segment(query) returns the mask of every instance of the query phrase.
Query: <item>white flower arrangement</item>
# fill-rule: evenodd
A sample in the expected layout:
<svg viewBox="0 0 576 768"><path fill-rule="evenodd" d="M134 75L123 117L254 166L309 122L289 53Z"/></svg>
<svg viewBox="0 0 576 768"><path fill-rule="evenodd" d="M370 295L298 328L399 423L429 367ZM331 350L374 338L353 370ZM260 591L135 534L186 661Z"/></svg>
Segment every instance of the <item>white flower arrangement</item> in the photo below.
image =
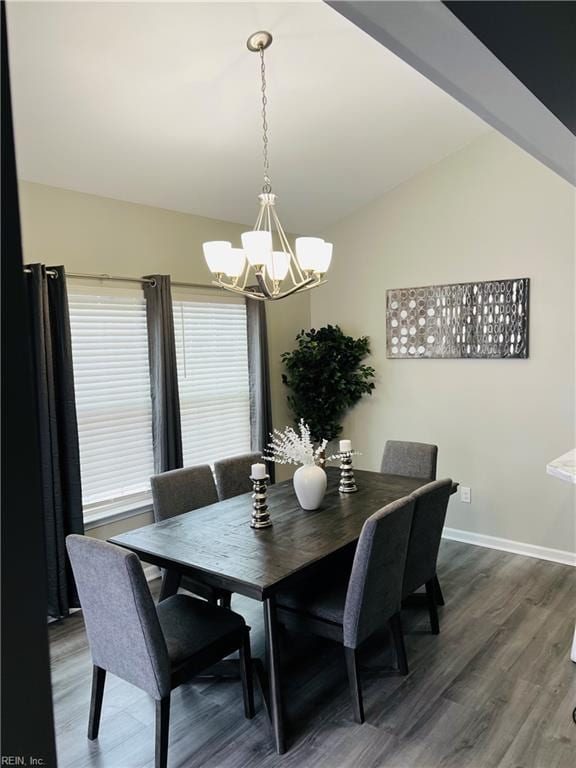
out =
<svg viewBox="0 0 576 768"><path fill-rule="evenodd" d="M319 464L328 441L323 439L315 449L311 436L310 429L301 419L299 425L299 433L291 427L285 427L283 431L276 429L270 435L271 441L262 457L265 461L270 461L278 464L311 465Z"/></svg>
<svg viewBox="0 0 576 768"><path fill-rule="evenodd" d="M289 464L310 466L315 465L321 465L326 461L340 459L345 456L359 455L359 451L339 452L324 459L324 454L328 441L324 438L315 449L309 426L301 419L298 427L299 433L291 427L286 427L281 431L276 428L270 436L271 440L262 456L263 460L281 464Z"/></svg>
<svg viewBox="0 0 576 768"><path fill-rule="evenodd" d="M326 461L337 460L354 456L360 456L363 454L359 451L355 449L349 451L340 451L326 458Z"/></svg>

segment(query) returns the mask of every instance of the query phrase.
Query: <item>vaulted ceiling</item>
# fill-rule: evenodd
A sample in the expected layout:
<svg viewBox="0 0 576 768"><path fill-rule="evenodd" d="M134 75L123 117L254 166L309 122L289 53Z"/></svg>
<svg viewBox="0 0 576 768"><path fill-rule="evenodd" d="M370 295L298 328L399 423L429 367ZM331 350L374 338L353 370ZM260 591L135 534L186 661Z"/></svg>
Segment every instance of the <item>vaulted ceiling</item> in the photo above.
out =
<svg viewBox="0 0 576 768"><path fill-rule="evenodd" d="M262 182L259 59L244 46L249 34L259 29L270 29L275 41L267 54L271 175L281 217L287 230L314 234L488 131L482 120L322 2L290 3L10 3L8 21L17 157L20 178L25 180L232 221L252 223Z"/></svg>

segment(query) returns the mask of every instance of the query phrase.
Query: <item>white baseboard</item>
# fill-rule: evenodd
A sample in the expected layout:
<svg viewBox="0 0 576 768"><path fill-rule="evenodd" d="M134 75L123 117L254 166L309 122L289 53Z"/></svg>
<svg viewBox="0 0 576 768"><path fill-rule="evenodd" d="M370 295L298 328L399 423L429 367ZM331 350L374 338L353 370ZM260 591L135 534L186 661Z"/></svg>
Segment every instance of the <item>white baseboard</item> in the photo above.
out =
<svg viewBox="0 0 576 768"><path fill-rule="evenodd" d="M156 566L149 564L143 564L143 568L146 579L149 582L159 578L161 574L160 569Z"/></svg>
<svg viewBox="0 0 576 768"><path fill-rule="evenodd" d="M572 566L576 566L576 553L530 544L452 528L444 528L443 538L479 546L503 551Z"/></svg>

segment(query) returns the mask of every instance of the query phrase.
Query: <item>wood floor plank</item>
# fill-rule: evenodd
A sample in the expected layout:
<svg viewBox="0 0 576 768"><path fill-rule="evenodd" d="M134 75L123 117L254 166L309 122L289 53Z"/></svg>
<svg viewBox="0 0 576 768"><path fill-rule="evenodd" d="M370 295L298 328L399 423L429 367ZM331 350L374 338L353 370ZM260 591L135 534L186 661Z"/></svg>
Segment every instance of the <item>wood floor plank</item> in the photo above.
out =
<svg viewBox="0 0 576 768"><path fill-rule="evenodd" d="M576 749L576 728L570 716L576 701L576 667L568 657L576 606L576 572L574 568L453 542L442 542L439 571L447 606L440 609L441 634L431 636L426 611L406 610L403 617L411 674L403 679L391 667L395 660L386 630L378 634L363 648L360 660L367 722L359 726L352 719L342 647L317 638L291 634L281 637L287 719L289 727L288 752L280 757L274 753L268 721L257 696L257 715L251 722L244 719L240 683L235 680L198 680L173 692L168 768L574 768ZM90 657L81 613L50 625L52 677L60 768L154 768L154 706L146 694L109 674L107 679L99 740L90 743L86 738L91 672ZM253 655L262 657L265 647L260 603L234 594L233 609L243 614L251 628ZM152 584L153 595L158 596L158 582Z"/></svg>

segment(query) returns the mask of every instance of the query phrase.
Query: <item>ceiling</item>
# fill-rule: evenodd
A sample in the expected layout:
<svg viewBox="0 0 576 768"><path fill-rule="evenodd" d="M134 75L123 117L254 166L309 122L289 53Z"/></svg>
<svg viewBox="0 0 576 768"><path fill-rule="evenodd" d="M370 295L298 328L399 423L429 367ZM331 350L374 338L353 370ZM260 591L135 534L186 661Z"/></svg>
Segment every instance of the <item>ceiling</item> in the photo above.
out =
<svg viewBox="0 0 576 768"><path fill-rule="evenodd" d="M270 29L275 40L267 55L271 176L281 218L287 231L314 234L490 130L483 121L324 3L73 3L9 3L8 21L17 159L20 179L231 221L253 223L257 210L257 198L262 183L259 60L244 47L249 34L259 29Z"/></svg>
<svg viewBox="0 0 576 768"><path fill-rule="evenodd" d="M495 2L487 3L480 0L458 0L454 2L445 0L445 4L550 110L576 136L576 4L572 2L559 2L552 0L527 0L512 2Z"/></svg>

